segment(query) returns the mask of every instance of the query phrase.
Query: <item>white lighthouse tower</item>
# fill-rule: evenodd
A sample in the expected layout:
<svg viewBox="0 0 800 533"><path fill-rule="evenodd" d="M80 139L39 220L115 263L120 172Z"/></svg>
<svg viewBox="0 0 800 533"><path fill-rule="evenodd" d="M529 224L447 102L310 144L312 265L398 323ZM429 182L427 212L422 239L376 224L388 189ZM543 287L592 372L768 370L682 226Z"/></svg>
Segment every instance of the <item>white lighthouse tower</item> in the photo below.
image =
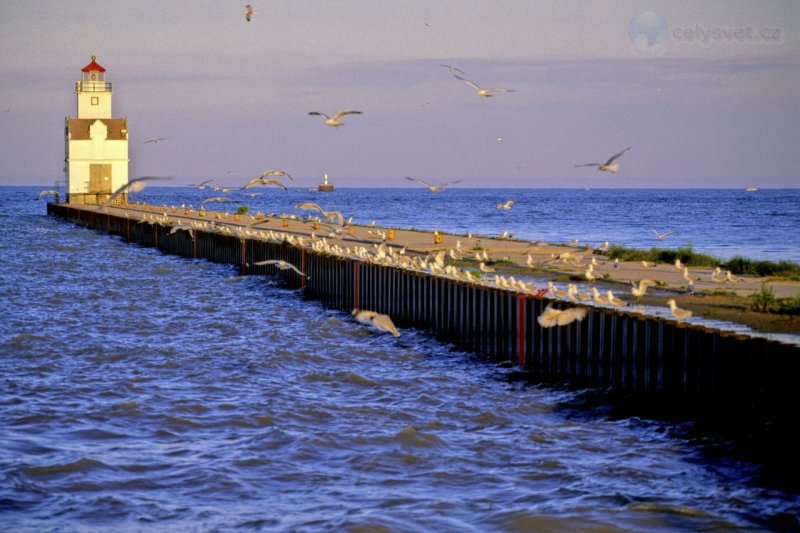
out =
<svg viewBox="0 0 800 533"><path fill-rule="evenodd" d="M96 62L96 57L92 55L91 62L83 68L80 81L76 82L75 89L77 96L77 118L66 117L65 122L65 134L67 193L67 202L73 204L99 204L104 202L112 192L128 183L128 134L126 118L112 118L112 88L106 77L106 70Z"/></svg>

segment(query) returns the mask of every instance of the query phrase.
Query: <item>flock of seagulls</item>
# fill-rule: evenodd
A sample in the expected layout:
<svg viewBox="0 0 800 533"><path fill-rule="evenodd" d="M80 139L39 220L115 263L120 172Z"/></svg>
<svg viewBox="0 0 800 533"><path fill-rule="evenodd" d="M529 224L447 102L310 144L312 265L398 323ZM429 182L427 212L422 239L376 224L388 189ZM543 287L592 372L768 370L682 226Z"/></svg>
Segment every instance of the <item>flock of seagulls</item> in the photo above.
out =
<svg viewBox="0 0 800 533"><path fill-rule="evenodd" d="M346 248L326 242L326 237L316 237L313 231L311 241L305 241L303 237L269 231L266 235L259 231L264 238L310 247L317 250L383 264L403 267L471 282L479 282L538 295L548 290L555 297L577 303L590 301L603 305L621 307L629 304L608 290L603 294L594 286L589 293L581 293L575 284L569 284L565 292L550 282L546 290L537 290L530 284L496 274L496 269L492 267L486 250L474 256L479 263L477 274L445 263L447 255L453 260L463 260L464 255L459 244L456 248L423 257L405 255L404 251L386 245L385 237L371 249L357 246ZM584 319L589 309L582 305L559 310L551 305L536 319L542 328L566 325ZM307 202L294 206L298 209L318 212L322 223L328 224L329 237L346 238L344 230L352 218L346 221L342 212L328 211L317 204ZM389 316L374 311L354 309L352 313L356 321L366 324L397 338L400 334ZM225 193L235 189L245 190L257 186L275 186L286 191L286 187L277 177L284 177L294 181L290 174L282 170L268 170L238 188L212 187ZM484 87L467 78L464 71L452 65L440 64L458 80L473 88L480 98L490 98L502 93L512 93L516 90L499 87ZM204 223L204 228L225 233L236 232L243 236L248 235L260 221L255 221L244 228L240 226L215 225L205 222L183 227L180 221L171 230L171 234L181 230L191 231ZM145 176L135 179L115 191L101 207L106 208L122 194L141 191L151 181L172 179L168 177ZM344 109L331 116L319 111L311 111L307 115L323 117L325 125L336 129L345 125L343 118L352 115L362 115L363 111ZM616 173L621 169L617 160L633 147L630 146L611 156L605 163L577 163L574 167L595 167L597 171ZM653 279L642 279L637 282L631 281L631 294L638 302L644 297L649 288L658 285ZM407 180L414 182L434 193L461 182L456 180L436 184L407 176ZM257 265L272 265L281 270L292 270L302 277L307 275L287 261L270 259L253 263ZM691 311L678 308L674 299L669 299L667 303L673 316L680 322L693 316ZM729 271L723 274L719 268L710 276L713 282L739 282ZM583 274L588 282L594 282L598 276L593 267L600 264L593 257ZM219 196L205 199L201 204L233 202L230 198ZM143 218L141 222L167 224L167 215L163 212L163 217ZM512 199L496 205L495 209L509 211L517 202ZM257 12L249 3L245 8L245 20L250 23ZM683 271L683 276L690 284L694 281L688 273L688 269L677 260L675 266ZM653 228L657 240L662 240L675 232L671 231L660 232ZM59 192L47 189L39 194L39 198L53 194L60 202ZM143 144L158 144L168 139L166 136L146 140ZM191 186L203 191L213 180L209 179ZM610 245L607 241L594 250L601 254ZM370 231L370 236L381 235L380 231ZM566 261L569 254L564 253L560 259ZM527 266L533 266L529 254ZM655 266L643 261L645 267ZM577 262L577 256L572 261Z"/></svg>

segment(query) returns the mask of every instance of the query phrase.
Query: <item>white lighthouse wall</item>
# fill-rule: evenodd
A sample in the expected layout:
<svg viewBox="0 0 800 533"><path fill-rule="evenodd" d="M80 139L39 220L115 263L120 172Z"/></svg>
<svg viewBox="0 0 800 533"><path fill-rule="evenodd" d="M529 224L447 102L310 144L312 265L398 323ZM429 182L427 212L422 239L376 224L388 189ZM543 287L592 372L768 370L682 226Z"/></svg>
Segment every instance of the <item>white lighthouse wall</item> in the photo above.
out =
<svg viewBox="0 0 800 533"><path fill-rule="evenodd" d="M112 92L97 92L77 92L77 101L78 118L112 118Z"/></svg>

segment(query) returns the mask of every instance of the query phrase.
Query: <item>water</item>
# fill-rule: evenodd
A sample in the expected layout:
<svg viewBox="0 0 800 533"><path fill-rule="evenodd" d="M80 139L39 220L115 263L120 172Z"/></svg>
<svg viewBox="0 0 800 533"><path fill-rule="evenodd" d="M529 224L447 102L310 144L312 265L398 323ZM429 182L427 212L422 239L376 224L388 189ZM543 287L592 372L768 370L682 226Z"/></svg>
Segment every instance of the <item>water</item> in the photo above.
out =
<svg viewBox="0 0 800 533"><path fill-rule="evenodd" d="M405 329L399 339L377 333L266 278L236 276L234 268L169 256L47 217L32 188L0 188L0 304L6 310L0 323L0 528L9 531L211 531L215 530L314 531L761 530L800 529L797 479L770 464L758 450L743 450L724 435L700 434L692 423L622 415L581 392L514 381L512 370L499 368L416 331ZM349 191L349 196L312 196L329 209L350 201L385 221L400 205L381 211L375 199L413 197L405 191ZM446 191L435 198L416 196L442 206L436 217L460 225ZM421 206L418 217L404 214L409 226L427 227ZM283 197L299 201L312 193L288 192ZM168 203L172 190L155 190Z"/></svg>
<svg viewBox="0 0 800 533"><path fill-rule="evenodd" d="M672 249L690 245L695 251L729 259L735 254L759 260L800 262L800 189L767 189L750 192L739 189L591 189L476 189L454 188L431 194L423 188L399 189L338 189L331 193L315 193L299 187L285 191L271 187L247 190L262 193L252 199L235 192L223 195L237 201L229 204L209 204L210 209L234 211L240 205L248 205L252 212L310 214L293 208L297 203L309 201L317 203L327 210L337 210L363 224L374 220L381 226L495 235L507 230L518 238L551 242L568 242L574 239L598 245L608 240L613 244L646 249L657 247ZM207 188L147 188L134 197L155 205L199 205L203 198L222 195ZM497 210L495 206L511 198L518 202L509 211ZM663 240L657 240L653 228L661 232L675 231Z"/></svg>

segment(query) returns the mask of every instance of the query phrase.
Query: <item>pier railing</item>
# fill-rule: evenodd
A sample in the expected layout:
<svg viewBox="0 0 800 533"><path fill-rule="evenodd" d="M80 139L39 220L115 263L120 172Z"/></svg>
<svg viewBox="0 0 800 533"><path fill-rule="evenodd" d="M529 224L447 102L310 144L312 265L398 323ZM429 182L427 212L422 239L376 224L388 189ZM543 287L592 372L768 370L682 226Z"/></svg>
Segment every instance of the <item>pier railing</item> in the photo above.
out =
<svg viewBox="0 0 800 533"><path fill-rule="evenodd" d="M590 307L584 320L560 327L542 328L536 321L548 304L560 309L569 306L562 301L459 281L453 279L326 254L286 244L198 230L170 232L171 228L62 204L48 204L48 213L170 254L234 265L242 275L270 275L282 277L288 286L302 289L304 296L319 300L326 306L348 312L355 308L367 309L390 315L399 328L414 327L430 331L443 339L494 362L517 365L535 379L586 388L598 388L631 396L713 402L720 406L758 403L790 410L800 395L796 384L800 371L800 347L772 340L608 308ZM266 259L281 259L299 267L308 277L270 265L253 265Z"/></svg>

